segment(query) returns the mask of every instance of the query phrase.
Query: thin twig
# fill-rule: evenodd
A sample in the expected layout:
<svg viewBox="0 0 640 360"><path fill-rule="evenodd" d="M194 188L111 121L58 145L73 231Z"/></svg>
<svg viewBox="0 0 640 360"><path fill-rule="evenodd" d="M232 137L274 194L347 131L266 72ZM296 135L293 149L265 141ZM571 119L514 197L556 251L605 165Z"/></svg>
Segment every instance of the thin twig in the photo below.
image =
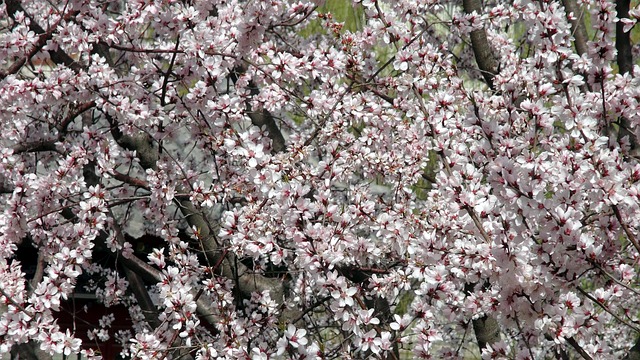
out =
<svg viewBox="0 0 640 360"><path fill-rule="evenodd" d="M569 337L571 338L566 338L567 343L573 347L583 358L587 360L591 360L593 359L577 342L573 337Z"/></svg>
<svg viewBox="0 0 640 360"><path fill-rule="evenodd" d="M617 206L618 205L612 205L612 208L615 215L617 219L621 225L627 236L630 241L636 249L640 255L640 245L634 235L629 228L624 222L622 218L621 214Z"/></svg>
<svg viewBox="0 0 640 360"><path fill-rule="evenodd" d="M587 292L579 286L577 286L578 291L592 301L606 312L608 313L623 324L629 327L635 331L636 332L640 333L640 329L633 325L629 323L613 312L604 304Z"/></svg>

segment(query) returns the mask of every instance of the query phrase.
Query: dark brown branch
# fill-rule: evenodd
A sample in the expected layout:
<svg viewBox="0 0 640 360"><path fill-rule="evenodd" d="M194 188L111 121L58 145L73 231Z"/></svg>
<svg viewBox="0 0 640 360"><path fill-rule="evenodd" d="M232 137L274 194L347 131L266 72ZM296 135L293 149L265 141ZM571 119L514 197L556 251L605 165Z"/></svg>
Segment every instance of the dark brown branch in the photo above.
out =
<svg viewBox="0 0 640 360"><path fill-rule="evenodd" d="M19 344L15 345L11 348L11 359L37 360L51 360L53 357L44 351L40 349L40 345L33 340L26 343Z"/></svg>
<svg viewBox="0 0 640 360"><path fill-rule="evenodd" d="M174 67L179 46L180 42L180 36L178 35L172 55L167 71L164 73L164 77L162 86L162 90L160 98L160 102L163 107L166 105L166 96L169 79Z"/></svg>
<svg viewBox="0 0 640 360"><path fill-rule="evenodd" d="M36 289L38 283L42 280L44 275L44 271L46 264L44 255L43 251L39 251L38 254L36 269L35 273L33 277L30 282L31 287L30 292L31 295L32 291Z"/></svg>
<svg viewBox="0 0 640 360"><path fill-rule="evenodd" d="M361 306L367 309L374 309L374 314L380 321L380 326L388 327L384 330L389 330L388 326L391 322L393 313L390 306L389 300L381 296L374 296L371 298L365 298ZM367 288L369 285L369 280L372 273L388 273L388 270L379 268L372 268L368 270L354 266L349 266L347 267L336 267L339 273L358 285L363 288ZM393 349L388 355L387 359L400 359L399 347L394 343ZM371 353L367 355L370 357Z"/></svg>
<svg viewBox="0 0 640 360"><path fill-rule="evenodd" d="M577 285L576 289L582 294L597 305L606 312L612 316L621 323L627 326L635 331L635 332L640 334L640 328L637 327L626 321L621 317L609 309L606 304L600 301L596 298L590 294L581 287Z"/></svg>
<svg viewBox="0 0 640 360"><path fill-rule="evenodd" d="M249 108L248 115L254 125L260 127L265 126L269 136L272 141L272 148L274 153L283 152L285 149L285 141L283 136L279 128L276 123L274 118L269 111L265 110L255 111L251 111Z"/></svg>
<svg viewBox="0 0 640 360"><path fill-rule="evenodd" d="M16 73L19 71L29 58L33 57L46 43L46 36L42 36L36 43L32 49L24 56L15 61L7 70L0 70L0 80L2 80L8 76Z"/></svg>
<svg viewBox="0 0 640 360"><path fill-rule="evenodd" d="M123 255L119 259L123 266L129 271L133 272L139 276L139 278L150 284L155 284L162 281L162 277L161 272L145 262L141 260L135 255L127 256L121 253L119 254ZM201 318L207 321L210 325L215 326L218 320L213 314L215 314L214 310L211 307L211 302L201 296L196 299L197 311ZM143 284L136 279L137 283L136 286L141 290ZM151 304L147 303L147 308L151 308ZM144 317L147 318L147 312Z"/></svg>
<svg viewBox="0 0 640 360"><path fill-rule="evenodd" d="M497 61L493 56L491 47L489 45L485 28L472 31L470 35L475 58L482 75L490 89L495 89L494 84L494 78L497 73ZM483 317L473 320L472 323L477 343L481 351L489 345L494 343L500 341L500 328L497 320L493 317L485 314ZM479 15L482 13L482 7L481 0L463 0L463 6L465 13L470 14L474 12ZM467 208L467 211L477 227L485 241L490 241L489 237L475 213L472 209Z"/></svg>
<svg viewBox="0 0 640 360"><path fill-rule="evenodd" d="M472 321L474 331L478 345L481 351L489 345L499 341L500 339L500 332L499 325L496 319L491 316L485 315L480 318Z"/></svg>
<svg viewBox="0 0 640 360"><path fill-rule="evenodd" d="M160 54L165 54L184 53L184 51L175 49L155 49L139 48L127 46L124 46L116 44L108 44L105 42L100 42L100 44L106 47L121 51L128 52L137 53Z"/></svg>
<svg viewBox="0 0 640 360"><path fill-rule="evenodd" d="M66 117L61 120L57 127L59 132L57 139L42 139L31 142L17 144L12 147L13 152L16 154L31 152L52 151L57 151L56 146L56 142L61 141L70 123L79 116L96 105L94 101L90 101L79 105L72 109Z"/></svg>
<svg viewBox="0 0 640 360"><path fill-rule="evenodd" d="M612 209L616 218L625 232L629 240L638 252L640 255L640 245L637 240L636 238L627 225L623 220L622 216L617 206L618 205L614 205L613 204Z"/></svg>
<svg viewBox="0 0 640 360"><path fill-rule="evenodd" d="M640 339L638 339L634 346L630 349L628 354L622 359L624 360L640 360Z"/></svg>
<svg viewBox="0 0 640 360"><path fill-rule="evenodd" d="M1 184L0 182L0 194L5 194L14 193L12 192L16 189L15 188L13 185L9 184Z"/></svg>
<svg viewBox="0 0 640 360"><path fill-rule="evenodd" d="M63 118L57 126L57 128L60 133L66 132L67 129L71 122L73 122L77 117L81 115L85 112L95 107L96 104L95 101L88 101L88 102L73 106L65 118Z"/></svg>
<svg viewBox="0 0 640 360"><path fill-rule="evenodd" d="M284 152L286 148L284 137L274 118L270 112L265 109L257 111L253 111L248 101L246 102L246 112L255 126L261 127L265 127L268 133L269 138L272 140L272 149L274 153ZM239 76L247 71L246 64L235 68L233 72L229 76L234 83L238 80ZM250 95L253 96L259 94L259 90L253 81L249 81L249 85Z"/></svg>
<svg viewBox="0 0 640 360"><path fill-rule="evenodd" d="M616 24L616 38L617 62L620 74L633 73L633 61L631 47L630 31L626 32L624 30L625 23L619 20ZM616 6L617 18L622 19L629 18L630 0L616 0Z"/></svg>
<svg viewBox="0 0 640 360"><path fill-rule="evenodd" d="M616 37L617 63L620 74L629 74L633 75L633 58L631 46L630 31L624 33L624 22L619 20L616 24ZM619 118L618 136L617 136L619 142L625 137L628 138L630 145L630 154L636 156L640 146L638 143L638 134L632 130L630 121L624 117ZM616 0L616 4L617 18L622 19L629 18L630 0Z"/></svg>
<svg viewBox="0 0 640 360"><path fill-rule="evenodd" d="M125 266L124 271L131 290L132 290L137 302L141 309L147 323L154 329L158 327L161 324L158 313L145 286L142 276L138 271L134 271L131 267ZM113 220L112 225L118 243L123 247L126 242L126 240L118 222L111 211L108 211ZM123 255L122 257L132 261L137 265L139 264L132 259L136 255L133 255L129 259Z"/></svg>
<svg viewBox="0 0 640 360"><path fill-rule="evenodd" d="M122 133L118 126L117 122L108 114L104 113L111 126L111 132L114 138L119 145L128 150L135 151L142 167L145 169L156 169L159 157L159 153L153 146L151 137L145 133L141 133L136 136L127 136Z"/></svg>
<svg viewBox="0 0 640 360"><path fill-rule="evenodd" d="M134 255L126 255L121 253L122 257L119 257L119 261L126 267L130 269L140 275L145 282L154 284L161 281L162 279L160 271L143 261Z"/></svg>
<svg viewBox="0 0 640 360"><path fill-rule="evenodd" d="M118 180L127 184L149 190L149 183L144 180L136 178L133 177L116 171L115 171L110 175L112 175L114 179Z"/></svg>
<svg viewBox="0 0 640 360"><path fill-rule="evenodd" d="M17 144L12 147L14 154L18 154L32 152L56 151L56 147L55 145L58 139L54 139L50 140L39 140L25 143Z"/></svg>
<svg viewBox="0 0 640 360"><path fill-rule="evenodd" d="M582 8L577 4L576 0L563 0L562 2L565 9L566 15L572 14L570 21L572 28L574 39L574 45L578 54L579 55L586 54L588 50L587 47L587 43L588 39L585 25L584 24L583 16L584 12Z"/></svg>
<svg viewBox="0 0 640 360"><path fill-rule="evenodd" d="M232 254L223 251L218 244L212 227L209 222L197 208L189 200L183 199L178 201L182 212L190 226L199 230L199 238L202 244L204 253L210 264L220 264L219 269L221 274L226 277L231 279L235 279L239 291L245 296L250 297L252 293L269 290L273 300L279 304L283 304L284 298L284 290L282 282L278 279L274 278L268 278L261 275L252 273L244 264L237 262ZM179 193L184 189L177 189Z"/></svg>
<svg viewBox="0 0 640 360"><path fill-rule="evenodd" d="M157 311L145 286L143 279L143 274L149 277L152 283L156 283L161 280L159 275L147 264L142 262L134 255L127 256L121 250L119 253L120 257L123 261L125 275L138 304L140 307L147 323L154 329L160 326L161 322ZM95 186L99 184L100 180L95 171L95 162L92 161L83 167L83 173L87 186ZM118 243L123 249L126 242L125 236L117 220L111 210L109 210L109 215L113 220L111 223L111 227ZM103 231L99 238L104 242L107 235ZM70 214L71 218L76 216Z"/></svg>
<svg viewBox="0 0 640 360"><path fill-rule="evenodd" d="M41 35L31 51L11 65L8 70L0 73L0 80L11 74L17 73L25 63L46 45L47 42L51 37L61 20L69 20L78 14L75 10L62 17L59 21L54 24L46 31L24 10L19 0L5 0L7 12L14 21L16 12L23 12L30 21L29 27L32 32ZM52 61L57 64L63 64L77 72L81 71L81 66L61 49L48 52Z"/></svg>
<svg viewBox="0 0 640 360"><path fill-rule="evenodd" d="M571 337L566 339L567 343L573 347L580 355L580 356L586 360L593 360L593 359L578 343L573 337Z"/></svg>
<svg viewBox="0 0 640 360"><path fill-rule="evenodd" d="M236 262L234 257L230 253L225 254L216 241L213 227L200 211L188 199L176 199L182 213L190 227L198 229L200 240L202 244L204 254L211 264L221 263L221 275L231 279L235 279L239 290L244 296L250 297L252 293L269 290L273 299L281 305L284 300L284 290L283 285L278 279L270 278L251 273L248 268L241 263ZM119 145L130 150L135 150L141 165L146 169L156 169L159 156L158 150L154 148L152 141L147 134L142 133L134 137L124 135L119 129L116 121L107 114L105 115L112 126L112 134ZM176 186L177 193L188 193L182 186Z"/></svg>
<svg viewBox="0 0 640 360"><path fill-rule="evenodd" d="M497 62L492 53L491 47L489 44L485 28L472 31L470 35L473 50L477 64L488 86L492 89L494 89L493 81L498 69ZM478 16L482 14L482 7L481 0L463 0L463 7L466 14L471 14L475 11Z"/></svg>

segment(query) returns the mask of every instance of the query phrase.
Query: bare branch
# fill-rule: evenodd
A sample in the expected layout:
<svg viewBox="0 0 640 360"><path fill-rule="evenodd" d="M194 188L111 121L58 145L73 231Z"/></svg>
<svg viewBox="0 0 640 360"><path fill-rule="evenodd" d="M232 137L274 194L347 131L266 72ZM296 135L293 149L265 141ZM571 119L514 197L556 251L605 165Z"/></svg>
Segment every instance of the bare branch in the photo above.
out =
<svg viewBox="0 0 640 360"><path fill-rule="evenodd" d="M254 292L270 291L272 297L278 304L282 304L284 300L284 288L279 279L269 278L253 273L244 265L236 261L230 253L224 253L216 241L211 224L190 200L184 199L176 200L180 206L180 210L190 226L199 230L204 253L211 264L221 262L221 274L229 279L235 279L240 292L245 296L249 296ZM105 114L112 125L112 133L117 143L130 150L135 150L142 166L146 169L155 169L160 155L147 134L142 133L134 137L123 135L120 131L114 119ZM177 192L184 193L188 191L181 186L176 186Z"/></svg>
<svg viewBox="0 0 640 360"><path fill-rule="evenodd" d="M100 42L100 44L106 47L121 51L128 52L138 53L159 54L167 54L184 53L184 51L176 49L152 49L132 47L128 46L124 46L117 44L109 44L104 42Z"/></svg>
<svg viewBox="0 0 640 360"><path fill-rule="evenodd" d="M131 289L135 297L138 304L141 308L146 321L154 329L158 327L161 323L159 319L158 314L149 294L144 284L141 274L126 265L124 270ZM113 229L117 240L120 245L124 245L126 241L119 224L113 213L109 210L110 215L113 219L112 224L112 229Z"/></svg>
<svg viewBox="0 0 640 360"><path fill-rule="evenodd" d="M640 255L640 245L634 235L624 221L623 222L622 216L617 206L613 204L612 208L615 216L618 221L621 225L627 236L627 237L632 244L638 252Z"/></svg>
<svg viewBox="0 0 640 360"><path fill-rule="evenodd" d="M496 319L491 316L485 315L478 319L472 321L474 331L478 345L481 351L489 345L499 341L500 339L500 330L499 325Z"/></svg>
<svg viewBox="0 0 640 360"><path fill-rule="evenodd" d="M627 326L635 331L635 332L640 334L640 328L626 321L618 315L609 309L606 305L590 294L581 287L577 286L577 290L586 297L597 305L606 312L608 313L621 323Z"/></svg>
<svg viewBox="0 0 640 360"><path fill-rule="evenodd" d="M58 139L54 139L50 140L38 140L31 142L17 144L12 147L14 154L18 154L32 152L56 151L56 142L58 142Z"/></svg>
<svg viewBox="0 0 640 360"><path fill-rule="evenodd" d="M246 104L247 115L251 118L253 125L260 127L266 127L269 137L272 141L272 148L274 153L282 152L286 149L284 136L276 123L274 118L270 112L265 109L257 111L252 110L251 106L248 101ZM247 71L247 66L245 65L235 67L234 71L230 75L232 81L236 82L239 76ZM259 94L259 90L253 81L249 81L250 95L253 96Z"/></svg>
<svg viewBox="0 0 640 360"><path fill-rule="evenodd" d="M562 2L566 12L567 16L572 15L569 20L572 26L573 33L574 39L574 45L578 54L579 55L586 54L588 50L587 47L587 43L588 39L583 17L584 11L576 1L577 0L563 0Z"/></svg>
<svg viewBox="0 0 640 360"><path fill-rule="evenodd" d="M629 18L630 0L616 0L616 8L617 16L620 20L616 21L616 37L617 61L620 74L633 73L633 61L631 45L630 31L625 32L624 29L625 24L621 19Z"/></svg>
<svg viewBox="0 0 640 360"><path fill-rule="evenodd" d="M11 350L11 359L37 360L49 360L53 359L52 355L51 355L40 349L40 344L34 341L29 341L28 343L18 344L13 346Z"/></svg>
<svg viewBox="0 0 640 360"><path fill-rule="evenodd" d="M11 184L4 184L0 183L0 194L8 194L12 193L15 189L15 187ZM2 180L1 178L0 180Z"/></svg>
<svg viewBox="0 0 640 360"><path fill-rule="evenodd" d="M5 71L0 71L0 80L11 74L17 73L20 69L27 61L41 50L55 31L60 21L70 19L77 15L77 11L72 11L66 14L62 17L46 31L24 10L19 0L5 0L8 15L15 20L15 14L22 11L30 20L29 29L35 33L41 35L30 51L23 57L19 59ZM81 66L61 49L54 51L49 51L50 59L57 64L63 64L77 72L81 70Z"/></svg>
<svg viewBox="0 0 640 360"><path fill-rule="evenodd" d="M485 28L472 31L470 35L476 62L488 86L492 89L494 89L493 79L497 73L497 62L493 55L491 47L489 44ZM470 14L474 12L479 15L482 14L482 5L481 0L463 0L463 6L465 13Z"/></svg>
<svg viewBox="0 0 640 360"><path fill-rule="evenodd" d="M640 339L638 339L634 346L630 349L628 354L622 359L624 360L640 360Z"/></svg>
<svg viewBox="0 0 640 360"><path fill-rule="evenodd" d="M578 342L572 337L566 339L567 343L573 347L580 355L580 356L586 360L590 360L594 359L578 344Z"/></svg>
<svg viewBox="0 0 640 360"><path fill-rule="evenodd" d="M37 285L42 279L44 275L44 271L46 264L44 255L43 251L39 251L38 254L36 269L34 276L31 280L30 282L31 288L30 292L32 292L37 286Z"/></svg>
<svg viewBox="0 0 640 360"><path fill-rule="evenodd" d="M123 174L119 172L115 171L114 170L111 174L113 177L115 179L130 185L138 187L149 190L149 185L147 181L141 179L135 178L126 174Z"/></svg>

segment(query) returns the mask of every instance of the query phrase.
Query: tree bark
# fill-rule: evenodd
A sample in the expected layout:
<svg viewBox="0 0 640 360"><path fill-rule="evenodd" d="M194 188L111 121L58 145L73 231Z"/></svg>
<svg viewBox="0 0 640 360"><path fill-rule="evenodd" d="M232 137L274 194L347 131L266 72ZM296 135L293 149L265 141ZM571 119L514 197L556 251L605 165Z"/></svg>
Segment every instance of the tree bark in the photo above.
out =
<svg viewBox="0 0 640 360"><path fill-rule="evenodd" d="M47 353L39 349L39 344L33 341L13 346L11 350L11 359L30 360L51 360L52 356Z"/></svg>
<svg viewBox="0 0 640 360"><path fill-rule="evenodd" d="M477 65L489 88L494 89L493 79L497 73L497 62L493 55L491 47L489 44L485 28L472 31L470 35L473 49ZM474 12L479 15L482 14L482 7L481 0L463 0L463 7L466 14L471 14Z"/></svg>
<svg viewBox="0 0 640 360"><path fill-rule="evenodd" d="M281 305L284 301L284 288L282 282L278 279L265 277L251 272L246 266L239 262L230 254L224 254L223 250L217 245L213 227L200 211L188 200L178 200L181 212L190 226L199 229L204 253L211 265L221 263L221 274L226 277L235 280L241 294L248 297L254 292L270 291L272 299ZM134 137L123 135L117 128L117 122L111 118L112 132L114 138L119 145L130 150L135 150L141 165L146 169L154 169L158 167L156 163L159 158L159 151L154 147L150 138L145 133ZM180 186L175 189L181 193L189 192Z"/></svg>
<svg viewBox="0 0 640 360"><path fill-rule="evenodd" d="M500 339L500 331L498 322L495 318L487 315L485 315L478 319L472 321L474 331L478 345L481 351L489 345L498 342Z"/></svg>
<svg viewBox="0 0 640 360"><path fill-rule="evenodd" d="M472 46L476 61L484 79L490 89L495 90L494 82L494 78L497 73L497 61L494 57L487 38L486 29L484 28L472 31L470 35L471 37ZM500 333L499 326L496 319L488 315L486 315L481 318L472 321L474 331L478 345L481 351L487 346L500 340ZM463 0L463 8L466 14L471 14L475 12L478 15L482 14L482 5L481 0Z"/></svg>
<svg viewBox="0 0 640 360"><path fill-rule="evenodd" d="M23 8L19 0L5 0L7 14L14 20L16 12L23 12L30 20L29 28L36 34L43 35L34 49L32 56L43 47L50 38L54 31L54 26L49 31L45 31ZM58 64L62 64L75 71L81 70L81 65L62 50L58 48L58 50L48 52L52 61ZM72 18L76 13L72 12L64 15L64 19ZM29 59L22 59L17 62L23 61L18 67L18 68L26 63ZM0 80L7 75L0 72ZM12 70L15 66L11 66Z"/></svg>
<svg viewBox="0 0 640 360"><path fill-rule="evenodd" d="M272 140L272 148L274 153L282 152L286 150L285 140L280 129L276 123L274 118L270 112L264 109L257 111L253 110L249 102L246 102L246 108L247 114L251 120L253 125L260 127L265 127L268 133L269 138ZM237 82L239 75L245 73L247 69L246 65L242 65L236 67L234 72L230 73L230 78L234 83ZM259 94L259 90L253 81L249 81L250 96L254 96Z"/></svg>
<svg viewBox="0 0 640 360"><path fill-rule="evenodd" d="M616 22L616 37L617 63L620 74L629 74L633 75L633 60L631 46L630 32L624 32L624 25L622 21ZM630 153L635 156L638 156L639 144L638 131L632 131L630 121L623 116L619 120L618 137L618 142L627 136L630 144ZM619 19L628 18L629 16L630 0L616 0L616 7L617 15Z"/></svg>
<svg viewBox="0 0 640 360"><path fill-rule="evenodd" d="M620 74L633 73L633 63L631 47L630 31L624 33L624 24L621 20L616 23L616 38L617 62ZM616 7L617 17L620 19L629 18L630 0L616 0Z"/></svg>
<svg viewBox="0 0 640 360"><path fill-rule="evenodd" d="M622 359L625 360L640 360L640 339L638 339L638 340L634 346L630 349L628 354Z"/></svg>
<svg viewBox="0 0 640 360"><path fill-rule="evenodd" d="M583 16L584 10L577 4L576 0L563 0L562 2L566 13L568 17L569 14L573 14L573 18L569 20L571 24L574 38L574 45L579 56L588 52L587 44L588 39L585 24L584 26Z"/></svg>

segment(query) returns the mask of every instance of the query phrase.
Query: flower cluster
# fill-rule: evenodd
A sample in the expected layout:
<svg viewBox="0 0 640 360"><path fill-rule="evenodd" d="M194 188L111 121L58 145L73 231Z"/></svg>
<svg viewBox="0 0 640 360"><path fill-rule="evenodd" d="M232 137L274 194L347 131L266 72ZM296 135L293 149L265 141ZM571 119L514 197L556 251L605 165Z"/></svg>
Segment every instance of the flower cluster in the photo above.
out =
<svg viewBox="0 0 640 360"><path fill-rule="evenodd" d="M0 207L0 352L39 351L97 357L92 341L116 338L124 356L148 359L193 357L198 359L363 358L464 358L474 354L487 358L619 358L636 351L640 202L640 86L635 65L638 11L609 0L463 2L366 0L360 1L141 1L124 2L6 0L0 7ZM126 330L112 314L102 318L85 333L58 321L80 291L93 293L102 307L127 306L130 317Z"/></svg>

